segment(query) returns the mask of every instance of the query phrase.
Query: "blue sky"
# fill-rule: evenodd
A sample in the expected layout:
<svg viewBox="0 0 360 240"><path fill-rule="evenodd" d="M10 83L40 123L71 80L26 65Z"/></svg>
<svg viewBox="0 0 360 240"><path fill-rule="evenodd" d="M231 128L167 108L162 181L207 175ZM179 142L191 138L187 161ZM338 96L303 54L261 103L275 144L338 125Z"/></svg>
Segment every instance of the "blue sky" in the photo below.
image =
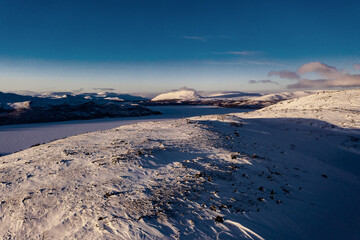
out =
<svg viewBox="0 0 360 240"><path fill-rule="evenodd" d="M360 8L360 1L265 1L225 1L188 1L184 0L144 1L131 0L127 1L42 1L0 0L0 91L7 91L24 89L37 91L46 90L68 90L82 88L109 87L121 92L155 92L187 86L202 90L246 90L253 91L281 89L294 82L294 79L281 78L277 75L268 76L269 71L295 71L303 64L310 62L321 62L352 74L360 73L355 64L360 64L360 19L358 15ZM261 80L272 80L267 82Z"/></svg>

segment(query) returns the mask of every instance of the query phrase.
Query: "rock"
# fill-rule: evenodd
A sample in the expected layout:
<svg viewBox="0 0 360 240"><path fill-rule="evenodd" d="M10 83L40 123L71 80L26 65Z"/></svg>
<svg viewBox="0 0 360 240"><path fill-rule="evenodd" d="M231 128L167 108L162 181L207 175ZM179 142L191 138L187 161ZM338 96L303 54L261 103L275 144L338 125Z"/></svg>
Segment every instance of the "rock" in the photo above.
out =
<svg viewBox="0 0 360 240"><path fill-rule="evenodd" d="M223 223L224 221L223 217L219 216L218 215L215 219L216 223L217 222Z"/></svg>

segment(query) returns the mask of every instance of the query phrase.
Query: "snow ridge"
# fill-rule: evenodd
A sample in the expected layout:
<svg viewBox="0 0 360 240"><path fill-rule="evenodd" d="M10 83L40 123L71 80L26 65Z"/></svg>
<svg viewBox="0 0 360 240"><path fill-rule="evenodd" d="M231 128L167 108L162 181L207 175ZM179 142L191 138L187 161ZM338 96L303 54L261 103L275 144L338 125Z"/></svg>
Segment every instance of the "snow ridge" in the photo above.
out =
<svg viewBox="0 0 360 240"><path fill-rule="evenodd" d="M321 120L339 127L346 128L351 128L360 129L360 89L353 89L351 90L319 91L317 93L302 97L280 102L276 104L266 107L258 111L250 112L246 115L249 117L258 118L281 118L298 119L299 121L302 119L314 119ZM312 123L315 121L311 121L308 123Z"/></svg>

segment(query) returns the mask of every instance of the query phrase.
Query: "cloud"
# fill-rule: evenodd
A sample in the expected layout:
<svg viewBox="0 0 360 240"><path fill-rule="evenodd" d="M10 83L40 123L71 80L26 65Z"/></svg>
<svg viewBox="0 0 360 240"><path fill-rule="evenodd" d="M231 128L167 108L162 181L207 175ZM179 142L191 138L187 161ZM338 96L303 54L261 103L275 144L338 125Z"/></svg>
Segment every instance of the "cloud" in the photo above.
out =
<svg viewBox="0 0 360 240"><path fill-rule="evenodd" d="M247 83L252 84L256 84L260 83L267 84L274 84L278 85L278 83L274 81L270 80L249 80L249 82Z"/></svg>
<svg viewBox="0 0 360 240"><path fill-rule="evenodd" d="M288 89L305 88L321 88L342 87L360 87L360 74L356 74L358 75L348 75L338 79L318 79L314 80L304 79L299 80L297 83L293 84L287 86Z"/></svg>
<svg viewBox="0 0 360 240"><path fill-rule="evenodd" d="M116 89L112 88L93 88L93 90L107 91L113 91Z"/></svg>
<svg viewBox="0 0 360 240"><path fill-rule="evenodd" d="M222 54L233 55L248 56L252 56L257 55L261 52L253 51L226 51L228 52L223 52Z"/></svg>
<svg viewBox="0 0 360 240"><path fill-rule="evenodd" d="M323 88L346 87L360 87L360 74L350 74L343 71L338 70L336 67L327 65L323 63L319 62L311 62L303 65L299 67L296 73L299 75L310 73L315 73L319 75L322 79L315 79L315 80L300 78L297 83L288 85L287 88L291 89L302 88Z"/></svg>
<svg viewBox="0 0 360 240"><path fill-rule="evenodd" d="M269 77L274 76L279 76L280 78L295 79L297 80L301 78L300 77L297 73L285 70L281 70L283 71L272 71L268 73L268 75Z"/></svg>
<svg viewBox="0 0 360 240"><path fill-rule="evenodd" d="M317 73L323 76L329 76L333 74L335 74L339 72L335 67L327 65L323 63L319 62L310 62L299 67L297 71L298 74L315 73Z"/></svg>
<svg viewBox="0 0 360 240"><path fill-rule="evenodd" d="M207 38L206 37L196 36L184 36L181 38L187 39L194 40L203 41L201 42L206 42L207 40Z"/></svg>
<svg viewBox="0 0 360 240"><path fill-rule="evenodd" d="M195 40L205 42L206 42L210 39L230 39L230 37L228 36L223 35L213 36L198 36L187 35L180 37L184 39Z"/></svg>
<svg viewBox="0 0 360 240"><path fill-rule="evenodd" d="M257 65L262 65L277 66L283 66L285 65L276 62L262 61L247 61L245 62L250 64Z"/></svg>
<svg viewBox="0 0 360 240"><path fill-rule="evenodd" d="M259 65L276 66L283 66L285 65L275 62L257 61L251 61L242 59L238 59L240 60L222 61L208 60L202 61L199 63L210 65Z"/></svg>
<svg viewBox="0 0 360 240"><path fill-rule="evenodd" d="M354 64L354 68L358 70L360 70L360 64Z"/></svg>

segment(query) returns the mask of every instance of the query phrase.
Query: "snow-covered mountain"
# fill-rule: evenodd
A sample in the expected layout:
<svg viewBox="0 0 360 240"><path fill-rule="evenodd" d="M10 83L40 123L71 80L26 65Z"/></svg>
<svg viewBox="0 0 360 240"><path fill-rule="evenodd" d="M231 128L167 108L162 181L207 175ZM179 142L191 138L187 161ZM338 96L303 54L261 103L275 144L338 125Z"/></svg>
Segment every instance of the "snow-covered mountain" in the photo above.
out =
<svg viewBox="0 0 360 240"><path fill-rule="evenodd" d="M250 99L253 101L276 101L280 101L287 100L295 98L303 97L309 95L315 94L316 93L320 91L316 90L309 90L307 91L302 91L284 92L276 93L261 95L263 96L257 96Z"/></svg>
<svg viewBox="0 0 360 240"><path fill-rule="evenodd" d="M250 93L235 91L207 92L201 92L201 94L192 89L185 88L162 94L161 94L152 99L151 102L154 104L199 104L214 105L224 107L237 107L244 108L259 109L276 103L282 101L305 96L317 93L318 91L305 91L283 92L279 93L267 94L263 95L258 93ZM147 102L146 104L152 105Z"/></svg>
<svg viewBox="0 0 360 240"><path fill-rule="evenodd" d="M140 116L158 113L147 108L134 103L142 100L145 98L130 95L104 92L100 93L89 93L75 94L67 92L50 92L39 94L35 96L26 96L10 93L4 93L0 92L0 125L26 123L48 122L98 118L107 117Z"/></svg>
<svg viewBox="0 0 360 240"><path fill-rule="evenodd" d="M204 98L211 99L235 99L233 100L240 99L246 99L250 97L255 97L262 96L261 94L257 93L251 93L236 91L223 91L219 92L201 92L201 94Z"/></svg>
<svg viewBox="0 0 360 240"><path fill-rule="evenodd" d="M161 94L152 99L151 101L195 101L201 99L201 97L195 90L186 88L183 88L178 90L166 93Z"/></svg>
<svg viewBox="0 0 360 240"><path fill-rule="evenodd" d="M138 123L104 131L84 134L59 140L0 158L1 183L0 188L0 236L4 239L22 238L45 239L239 239L358 239L360 235L359 207L360 195L360 131L359 114L360 90L321 92L315 95L287 101L250 113L214 115L167 121ZM339 118L353 125L344 124Z"/></svg>

